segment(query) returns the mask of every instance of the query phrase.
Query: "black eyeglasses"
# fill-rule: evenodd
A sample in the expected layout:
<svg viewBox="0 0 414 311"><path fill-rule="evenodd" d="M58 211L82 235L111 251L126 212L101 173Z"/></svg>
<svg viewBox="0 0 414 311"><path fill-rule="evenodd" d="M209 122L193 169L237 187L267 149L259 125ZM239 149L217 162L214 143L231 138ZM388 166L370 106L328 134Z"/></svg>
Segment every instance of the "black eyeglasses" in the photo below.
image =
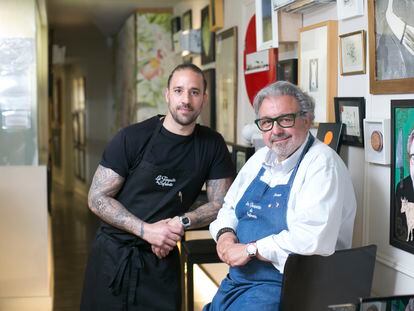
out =
<svg viewBox="0 0 414 311"><path fill-rule="evenodd" d="M256 118L255 123L259 129L260 130L264 132L270 131L273 127L275 121L280 127L285 128L290 128L294 126L295 125L295 121L297 117L306 114L306 112L300 111L298 111L300 112L281 115L275 118L266 118L268 117L257 119Z"/></svg>

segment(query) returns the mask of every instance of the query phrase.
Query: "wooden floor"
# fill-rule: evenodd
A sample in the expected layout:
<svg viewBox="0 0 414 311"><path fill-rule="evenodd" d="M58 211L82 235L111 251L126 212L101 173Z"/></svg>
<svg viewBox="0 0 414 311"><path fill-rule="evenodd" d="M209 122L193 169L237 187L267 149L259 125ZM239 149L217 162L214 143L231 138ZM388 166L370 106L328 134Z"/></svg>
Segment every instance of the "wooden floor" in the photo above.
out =
<svg viewBox="0 0 414 311"><path fill-rule="evenodd" d="M84 272L88 253L91 241L94 237L98 222L96 217L88 210L86 200L74 195L71 193L65 193L58 185L54 185L52 195L52 219L54 266L54 311L74 311L79 310L80 297L82 288Z"/></svg>

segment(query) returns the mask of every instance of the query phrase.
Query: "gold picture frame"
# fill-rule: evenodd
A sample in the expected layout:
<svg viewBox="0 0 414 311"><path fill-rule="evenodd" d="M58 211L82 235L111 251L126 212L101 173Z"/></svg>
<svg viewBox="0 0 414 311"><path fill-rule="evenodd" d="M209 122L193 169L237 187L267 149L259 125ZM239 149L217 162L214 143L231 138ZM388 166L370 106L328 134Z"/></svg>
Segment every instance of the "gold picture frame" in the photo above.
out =
<svg viewBox="0 0 414 311"><path fill-rule="evenodd" d="M220 29L223 28L224 24L223 12L224 10L224 0L210 0L209 12L210 18L210 28L212 32L215 32Z"/></svg>
<svg viewBox="0 0 414 311"><path fill-rule="evenodd" d="M349 75L366 74L366 38L364 30L357 31L340 35L340 61L341 75Z"/></svg>
<svg viewBox="0 0 414 311"><path fill-rule="evenodd" d="M338 55L338 38L337 21L330 20L301 28L299 37L298 68L298 84L300 88L314 98L315 102L315 123L326 122L334 122L335 117L334 112L334 98L337 94Z"/></svg>
<svg viewBox="0 0 414 311"><path fill-rule="evenodd" d="M370 94L395 94L414 93L414 77L407 77L401 76L403 71L399 68L392 69L392 63L386 61L386 53L381 53L382 50L388 49L387 45L393 45L394 48L401 48L401 52L403 49L401 40L392 33L390 23L386 19L386 14L388 1L384 0L368 0L368 27L369 49L369 60ZM414 68L414 56L408 56L402 53L398 55L408 60L410 68ZM377 28L381 29L382 33L377 33ZM395 52L392 57L396 57ZM376 12L381 18L377 17ZM395 74L390 75L391 71Z"/></svg>

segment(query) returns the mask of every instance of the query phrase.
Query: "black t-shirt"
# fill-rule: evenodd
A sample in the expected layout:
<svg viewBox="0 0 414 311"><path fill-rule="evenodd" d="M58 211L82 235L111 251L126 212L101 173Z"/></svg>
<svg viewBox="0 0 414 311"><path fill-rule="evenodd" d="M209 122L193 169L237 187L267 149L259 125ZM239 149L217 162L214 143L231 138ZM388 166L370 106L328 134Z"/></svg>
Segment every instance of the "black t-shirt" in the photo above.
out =
<svg viewBox="0 0 414 311"><path fill-rule="evenodd" d="M183 136L172 133L162 127L154 142L150 155L146 160L157 166L165 168L173 168L193 171L197 169L197 173L184 189L188 195L185 204L188 208L196 198L203 184L207 180L234 177L235 171L229 152L222 136L209 128L203 126L197 125L193 134L187 136ZM144 155L145 149L156 127L160 121L159 115L140 123L134 124L120 130L106 147L100 164L105 167L111 169L121 176L127 178L129 171L136 167ZM198 146L199 159L199 163L195 163L195 147ZM195 143L196 138L199 143Z"/></svg>

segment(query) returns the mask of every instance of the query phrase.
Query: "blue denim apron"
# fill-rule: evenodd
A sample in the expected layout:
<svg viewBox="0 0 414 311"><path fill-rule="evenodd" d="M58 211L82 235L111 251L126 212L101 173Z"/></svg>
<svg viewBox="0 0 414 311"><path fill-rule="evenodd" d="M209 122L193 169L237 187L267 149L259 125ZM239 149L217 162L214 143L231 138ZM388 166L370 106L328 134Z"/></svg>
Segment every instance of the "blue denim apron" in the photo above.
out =
<svg viewBox="0 0 414 311"><path fill-rule="evenodd" d="M271 187L260 179L266 170L262 167L258 174L251 183L238 203L235 210L238 219L237 236L240 242L244 244L261 239L272 234L277 234L284 230L288 229L286 219L288 202L291 188L300 164L304 156L314 141L314 137L310 135L306 145L289 179L288 183ZM263 311L270 310L274 311L279 309L282 275L270 262L265 262L254 258L245 265L240 267L231 267L228 275L222 282L212 302L204 307L203 311L236 310L258 310Z"/></svg>

